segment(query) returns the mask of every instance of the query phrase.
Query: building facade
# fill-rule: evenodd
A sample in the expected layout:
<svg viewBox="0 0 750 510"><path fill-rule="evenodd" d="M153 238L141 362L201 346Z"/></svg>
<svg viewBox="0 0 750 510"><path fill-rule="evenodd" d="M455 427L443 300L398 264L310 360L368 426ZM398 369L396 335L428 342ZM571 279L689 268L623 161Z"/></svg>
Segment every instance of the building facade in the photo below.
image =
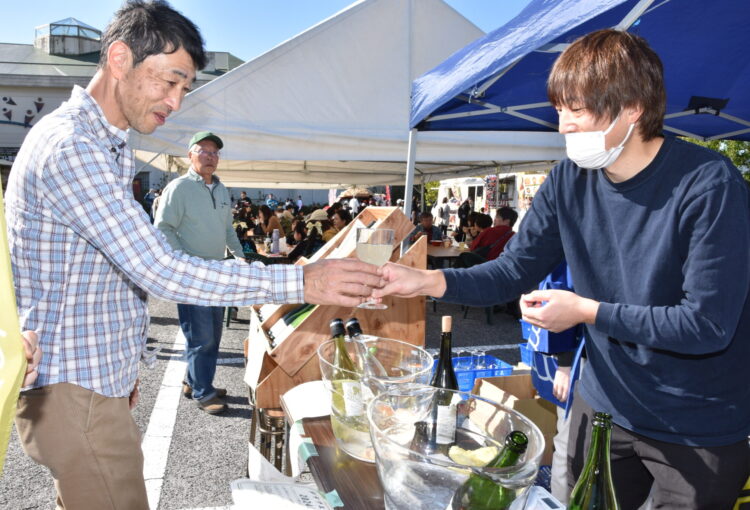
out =
<svg viewBox="0 0 750 510"><path fill-rule="evenodd" d="M0 43L0 174L4 192L12 163L29 129L42 117L55 109L68 98L74 85L85 87L96 72L101 48L101 31L74 18L66 19L36 27L33 44L20 44ZM196 88L210 81L244 62L228 52L208 52L209 65L196 76ZM162 180L158 175L160 171L146 166L134 179L134 196L140 201L144 192Z"/></svg>

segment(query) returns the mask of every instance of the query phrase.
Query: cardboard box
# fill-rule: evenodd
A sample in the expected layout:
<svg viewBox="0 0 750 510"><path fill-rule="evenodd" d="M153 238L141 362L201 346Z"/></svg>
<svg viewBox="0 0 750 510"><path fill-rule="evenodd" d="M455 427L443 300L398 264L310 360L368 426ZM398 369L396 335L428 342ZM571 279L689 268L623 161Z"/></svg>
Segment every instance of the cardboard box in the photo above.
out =
<svg viewBox="0 0 750 510"><path fill-rule="evenodd" d="M556 432L557 413L555 405L539 397L533 386L530 374L476 379L473 393L502 404L524 415L537 425L544 436L545 448L541 460L541 465L551 465L553 446L553 438Z"/></svg>

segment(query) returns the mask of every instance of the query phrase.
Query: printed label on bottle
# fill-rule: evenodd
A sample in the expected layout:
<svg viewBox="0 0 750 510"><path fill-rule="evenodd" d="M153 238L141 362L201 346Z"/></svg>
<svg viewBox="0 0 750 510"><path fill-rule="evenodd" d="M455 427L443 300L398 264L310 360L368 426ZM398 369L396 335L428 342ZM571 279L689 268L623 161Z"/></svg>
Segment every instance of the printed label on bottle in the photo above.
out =
<svg viewBox="0 0 750 510"><path fill-rule="evenodd" d="M455 442L456 422L456 405L438 405L437 410L437 425L436 440L438 444L450 444Z"/></svg>
<svg viewBox="0 0 750 510"><path fill-rule="evenodd" d="M345 414L349 417L360 416L364 413L364 408L362 400L361 387L359 382L355 381L342 382L342 387L344 398Z"/></svg>

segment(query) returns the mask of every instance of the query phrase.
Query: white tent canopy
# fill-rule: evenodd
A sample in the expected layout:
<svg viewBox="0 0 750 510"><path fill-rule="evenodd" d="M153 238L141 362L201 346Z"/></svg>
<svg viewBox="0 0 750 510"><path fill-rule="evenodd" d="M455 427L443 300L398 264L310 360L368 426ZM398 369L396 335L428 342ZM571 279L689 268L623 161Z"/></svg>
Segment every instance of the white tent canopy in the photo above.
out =
<svg viewBox="0 0 750 510"><path fill-rule="evenodd" d="M218 174L227 183L233 173L242 174L241 185L264 183L287 187L294 185L390 184L403 183L405 168L403 162L408 144L411 81L484 33L441 0L362 0L293 38L196 90L186 97L181 110L172 115L166 125L148 136L131 133L131 145L140 151L139 158L148 162L154 155L143 151L185 157L189 140L195 131L208 129L221 136L225 143ZM562 157L562 137L548 133L464 133L443 132L421 134L416 161L481 161L480 167L505 162L552 160ZM454 175L443 165L417 164L417 171ZM154 160L157 166L167 165L162 156ZM466 171L465 164L455 171Z"/></svg>
<svg viewBox="0 0 750 510"><path fill-rule="evenodd" d="M403 185L405 176L405 164L401 162L371 161L225 161L220 165L221 169L217 174L226 186L235 187L309 189L331 188L336 189L345 188L351 185ZM507 163L494 161L483 161L479 162L421 162L416 165L414 182L418 184L449 178L480 175L490 173L533 172L548 170L552 167L553 161ZM163 170L183 173L189 166L188 159L162 155L152 161L151 165Z"/></svg>

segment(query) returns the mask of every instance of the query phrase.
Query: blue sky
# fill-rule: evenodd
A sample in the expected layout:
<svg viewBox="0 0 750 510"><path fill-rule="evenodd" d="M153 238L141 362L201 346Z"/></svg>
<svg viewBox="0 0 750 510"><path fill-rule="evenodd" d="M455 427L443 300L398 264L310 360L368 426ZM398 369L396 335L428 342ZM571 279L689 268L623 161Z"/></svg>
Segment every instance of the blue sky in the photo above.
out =
<svg viewBox="0 0 750 510"><path fill-rule="evenodd" d="M171 5L187 16L198 25L206 41L206 49L213 51L228 51L244 60L250 60L315 24L325 19L351 4L352 0L172 0ZM0 34L0 43L33 44L34 27L69 17L73 17L102 30L121 4L121 0L33 0L24 2L13 2L13 7L3 8L3 28ZM499 27L520 12L530 0L444 0L485 32Z"/></svg>

